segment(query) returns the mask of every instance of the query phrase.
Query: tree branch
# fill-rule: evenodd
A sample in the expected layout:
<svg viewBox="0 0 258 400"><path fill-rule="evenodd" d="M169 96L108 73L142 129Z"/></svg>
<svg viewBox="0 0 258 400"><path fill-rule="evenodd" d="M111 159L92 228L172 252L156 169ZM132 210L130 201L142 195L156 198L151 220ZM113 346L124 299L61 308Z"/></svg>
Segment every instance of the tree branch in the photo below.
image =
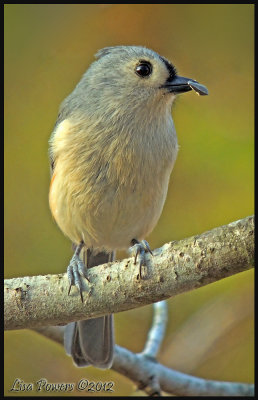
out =
<svg viewBox="0 0 258 400"><path fill-rule="evenodd" d="M25 277L5 280L4 292L5 296L5 329L19 329L50 325L65 324L77 320L90 318L132 309L165 299L183 292L189 291L226 277L252 268L254 264L254 217L252 216L183 240L171 242L154 251L154 258L149 257L149 261L145 271L144 279L139 280L138 267L134 265L132 258L108 263L89 269L90 284L84 279L84 303L82 304L77 290L74 286L69 297L67 294L69 285L65 274Z"/></svg>
<svg viewBox="0 0 258 400"><path fill-rule="evenodd" d="M147 340L142 355L149 357L156 358L158 352L164 337L168 318L168 309L166 300L164 300L153 304L153 309L154 311L152 328L150 329Z"/></svg>
<svg viewBox="0 0 258 400"><path fill-rule="evenodd" d="M146 357L143 353L135 354L126 349L116 345L113 364L111 369L125 376L133 381L141 391L142 390L153 396L160 394L159 389L168 393L181 396L254 396L254 385L241 383L216 381L199 378L170 369L160 364L154 358ZM46 327L44 328L34 328L35 331L63 345L63 327Z"/></svg>

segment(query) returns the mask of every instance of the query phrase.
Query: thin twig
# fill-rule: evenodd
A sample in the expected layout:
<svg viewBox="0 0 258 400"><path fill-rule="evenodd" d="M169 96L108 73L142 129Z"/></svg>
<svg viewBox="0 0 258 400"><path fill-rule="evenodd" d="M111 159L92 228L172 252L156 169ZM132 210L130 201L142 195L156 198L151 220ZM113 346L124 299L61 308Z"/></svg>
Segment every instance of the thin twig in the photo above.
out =
<svg viewBox="0 0 258 400"><path fill-rule="evenodd" d="M153 309L154 313L152 326L148 334L148 336L142 355L148 357L156 358L158 352L162 343L165 333L167 323L168 315L167 303L165 300L153 304Z"/></svg>
<svg viewBox="0 0 258 400"><path fill-rule="evenodd" d="M135 354L126 349L116 345L113 365L112 369L135 382L138 387L150 394L149 389L150 382L155 376L154 380L158 378L159 384L162 391L172 394L182 396L254 396L254 385L241 383L229 382L223 382L203 379L182 373L166 367L151 359L140 354ZM42 334L63 345L63 327L48 327L46 328L36 328L35 331Z"/></svg>

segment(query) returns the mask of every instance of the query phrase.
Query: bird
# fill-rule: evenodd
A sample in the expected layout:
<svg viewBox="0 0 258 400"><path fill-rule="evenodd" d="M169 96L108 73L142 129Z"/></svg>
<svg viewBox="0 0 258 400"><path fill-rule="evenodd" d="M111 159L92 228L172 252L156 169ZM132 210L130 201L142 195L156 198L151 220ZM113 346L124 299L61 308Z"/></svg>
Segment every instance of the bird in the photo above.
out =
<svg viewBox="0 0 258 400"><path fill-rule="evenodd" d="M67 269L69 284L69 294L72 286L76 286L83 302L82 281L83 277L89 280L87 270L97 265L113 260L116 250L130 248L135 257L135 264L139 257L140 278L142 278L141 268L145 262L146 253L152 253L146 238L154 228L161 214L167 194L170 175L176 160L178 151L177 135L171 113L172 105L178 94L193 90L200 95L207 95L208 91L205 86L192 79L179 76L174 65L167 59L156 52L143 46L118 46L104 47L96 53L95 59L83 75L73 91L69 94L61 104L56 122L49 141L49 154L51 169L51 179L49 193L49 203L52 216L61 230L73 243L75 251ZM113 313L101 317L69 323L65 328L64 343L67 354L71 356L76 366L83 367L91 365L99 368L106 369L112 366L114 354L114 332Z"/></svg>

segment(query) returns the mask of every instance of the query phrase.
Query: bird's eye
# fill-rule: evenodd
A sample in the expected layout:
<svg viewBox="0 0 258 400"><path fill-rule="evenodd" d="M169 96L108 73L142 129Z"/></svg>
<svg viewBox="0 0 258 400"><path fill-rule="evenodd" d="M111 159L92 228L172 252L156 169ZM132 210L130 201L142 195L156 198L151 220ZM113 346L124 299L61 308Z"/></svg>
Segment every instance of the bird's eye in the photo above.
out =
<svg viewBox="0 0 258 400"><path fill-rule="evenodd" d="M149 62L145 61L142 61L136 66L135 70L136 74L143 78L147 77L151 74L152 70L152 66Z"/></svg>

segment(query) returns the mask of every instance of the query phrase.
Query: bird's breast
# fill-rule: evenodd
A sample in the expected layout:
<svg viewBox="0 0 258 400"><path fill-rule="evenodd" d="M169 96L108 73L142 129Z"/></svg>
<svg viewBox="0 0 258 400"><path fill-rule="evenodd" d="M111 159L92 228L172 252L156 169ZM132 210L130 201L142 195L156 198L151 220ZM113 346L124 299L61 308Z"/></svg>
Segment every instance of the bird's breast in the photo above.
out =
<svg viewBox="0 0 258 400"><path fill-rule="evenodd" d="M146 136L123 137L113 134L113 140L102 139L102 143L88 141L82 146L76 146L73 140L72 147L66 146L60 153L55 164L55 171L52 179L49 198L52 213L59 226L68 237L76 243L82 240L89 246L100 248L113 249L126 248L130 246L130 241L134 238L141 240L151 232L160 216L166 197L169 179L177 154L177 143L175 134L165 131L164 136L160 138L161 132L158 132L156 137L152 135Z"/></svg>

